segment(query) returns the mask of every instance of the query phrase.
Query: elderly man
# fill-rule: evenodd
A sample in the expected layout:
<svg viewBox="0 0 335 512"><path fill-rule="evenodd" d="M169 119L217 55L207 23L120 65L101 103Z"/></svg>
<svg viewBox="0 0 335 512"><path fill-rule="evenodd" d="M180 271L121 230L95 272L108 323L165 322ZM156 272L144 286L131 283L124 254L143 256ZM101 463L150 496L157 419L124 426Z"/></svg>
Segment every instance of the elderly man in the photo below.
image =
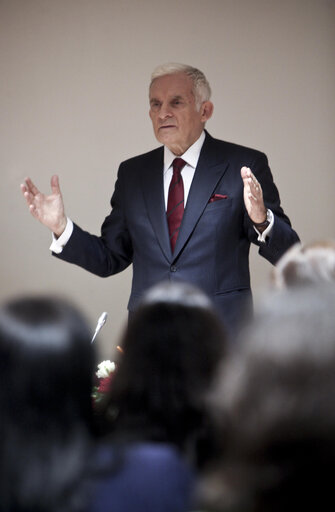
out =
<svg viewBox="0 0 335 512"><path fill-rule="evenodd" d="M251 303L249 267L249 250L251 241L259 246L259 253L273 264L298 238L280 205L280 199L264 154L258 151L212 138L205 130L206 121L212 116L213 106L210 100L210 87L204 74L196 68L180 64L169 64L158 67L152 75L149 92L151 118L155 136L164 146L121 163L111 203L112 208L102 225L100 237L91 235L67 219L57 176L51 178L52 195L43 195L28 177L21 187L32 214L53 232L54 240L50 248L58 258L74 263L99 276L107 276L120 272L132 263L133 267L132 287L128 308L131 312L146 289L162 280L191 282L205 291L214 302L228 329L232 332L240 323L242 314Z"/></svg>

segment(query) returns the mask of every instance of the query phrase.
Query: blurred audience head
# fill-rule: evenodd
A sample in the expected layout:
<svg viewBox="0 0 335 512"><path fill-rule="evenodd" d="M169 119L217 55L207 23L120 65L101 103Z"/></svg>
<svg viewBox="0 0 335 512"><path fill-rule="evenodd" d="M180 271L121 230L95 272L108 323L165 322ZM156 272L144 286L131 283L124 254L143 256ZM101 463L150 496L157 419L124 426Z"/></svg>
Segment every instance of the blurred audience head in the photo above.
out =
<svg viewBox="0 0 335 512"><path fill-rule="evenodd" d="M109 402L109 409L117 415L114 424L119 432L153 440L171 442L183 448L191 438L202 428L203 420L204 397L209 387L220 359L225 353L226 340L221 323L215 312L209 299L199 289L187 284L176 284L164 282L150 289L131 318L123 337L121 345L123 352L120 358L117 371L114 377Z"/></svg>
<svg viewBox="0 0 335 512"><path fill-rule="evenodd" d="M67 511L73 486L77 481L91 434L92 418L91 392L92 388L92 377L95 364L90 330L80 312L65 300L56 298L31 296L14 299L3 305L0 310L0 444L1 448L0 469L1 476L0 489L0 510L29 510Z"/></svg>
<svg viewBox="0 0 335 512"><path fill-rule="evenodd" d="M335 283L335 241L331 240L323 240L304 245L299 243L290 248L281 258L273 270L273 281L276 287L280 289L287 287L306 285L321 282L330 282Z"/></svg>
<svg viewBox="0 0 335 512"><path fill-rule="evenodd" d="M333 476L335 469L335 292L334 287L324 286L292 288L266 298L266 302L260 307L252 325L244 332L242 342L235 353L224 363L220 377L214 387L210 402L222 445L220 455L201 485L201 491L206 510L225 512L286 512L309 509L320 510L335 506L333 490Z"/></svg>

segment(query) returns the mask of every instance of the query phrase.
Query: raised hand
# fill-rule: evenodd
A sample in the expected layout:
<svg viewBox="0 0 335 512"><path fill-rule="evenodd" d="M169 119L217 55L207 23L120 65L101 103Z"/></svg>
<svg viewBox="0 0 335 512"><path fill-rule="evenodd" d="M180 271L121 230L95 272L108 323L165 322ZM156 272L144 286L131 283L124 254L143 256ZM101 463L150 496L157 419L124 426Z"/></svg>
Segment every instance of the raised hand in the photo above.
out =
<svg viewBox="0 0 335 512"><path fill-rule="evenodd" d="M243 181L244 187L244 201L246 209L251 220L255 223L261 223L266 221L267 215L267 211L264 203L262 189L260 184L251 170L247 167L241 167L241 176Z"/></svg>
<svg viewBox="0 0 335 512"><path fill-rule="evenodd" d="M31 214L54 233L58 238L63 232L67 223L67 219L64 210L64 205L62 195L60 190L58 176L54 175L51 179L51 188L52 192L49 196L44 194L39 191L30 178L26 178L24 184L21 184L21 190L27 202Z"/></svg>

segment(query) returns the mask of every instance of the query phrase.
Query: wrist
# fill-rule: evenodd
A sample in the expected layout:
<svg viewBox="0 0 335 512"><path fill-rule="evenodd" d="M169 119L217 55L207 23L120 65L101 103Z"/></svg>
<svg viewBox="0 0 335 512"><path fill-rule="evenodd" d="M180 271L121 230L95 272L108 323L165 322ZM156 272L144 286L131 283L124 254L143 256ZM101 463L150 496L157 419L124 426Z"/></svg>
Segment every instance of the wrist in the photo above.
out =
<svg viewBox="0 0 335 512"><path fill-rule="evenodd" d="M258 223L254 222L253 223L254 226L258 228L261 227L267 227L269 225L269 221L267 220L267 216L264 221Z"/></svg>
<svg viewBox="0 0 335 512"><path fill-rule="evenodd" d="M261 222L256 222L251 219L254 226L258 231L263 232L269 225L271 221L271 215L267 209L265 219Z"/></svg>
<svg viewBox="0 0 335 512"><path fill-rule="evenodd" d="M54 236L58 239L64 232L66 228L67 224L67 219L65 216L64 218L58 227L54 230L53 231Z"/></svg>

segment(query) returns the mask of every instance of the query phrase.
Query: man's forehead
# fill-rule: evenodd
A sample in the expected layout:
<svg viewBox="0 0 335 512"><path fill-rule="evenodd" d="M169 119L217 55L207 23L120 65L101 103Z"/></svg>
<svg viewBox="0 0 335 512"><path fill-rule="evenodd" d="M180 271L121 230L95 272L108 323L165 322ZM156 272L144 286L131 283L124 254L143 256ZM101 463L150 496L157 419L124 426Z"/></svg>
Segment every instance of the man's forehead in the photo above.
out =
<svg viewBox="0 0 335 512"><path fill-rule="evenodd" d="M177 73L179 74L167 75L157 78L151 83L149 94L150 98L157 97L160 95L166 95L170 97L185 97L186 95L193 94L193 90L192 83L191 79L184 73Z"/></svg>

